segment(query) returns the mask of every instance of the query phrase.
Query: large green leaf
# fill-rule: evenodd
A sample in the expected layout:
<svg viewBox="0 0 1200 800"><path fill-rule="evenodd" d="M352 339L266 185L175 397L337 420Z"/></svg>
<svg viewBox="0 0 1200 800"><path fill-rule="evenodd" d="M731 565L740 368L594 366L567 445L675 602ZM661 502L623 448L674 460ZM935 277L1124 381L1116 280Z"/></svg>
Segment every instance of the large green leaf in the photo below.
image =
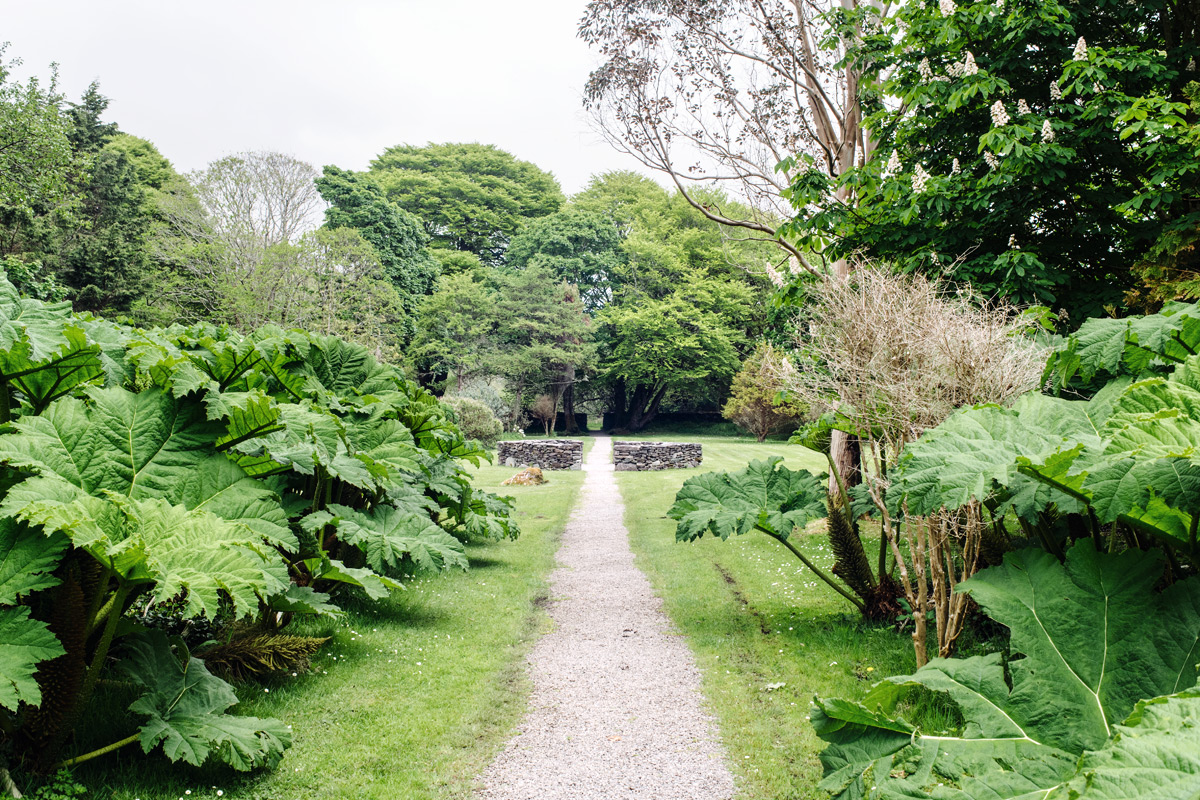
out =
<svg viewBox="0 0 1200 800"><path fill-rule="evenodd" d="M1171 800L1200 797L1200 696L1194 689L1177 695L1160 697L1141 702L1123 725L1116 727L1113 739L1105 748L1084 754L1078 776L1070 783L1071 797L1081 800Z"/></svg>
<svg viewBox="0 0 1200 800"><path fill-rule="evenodd" d="M289 728L278 720L233 716L225 713L239 701L231 686L209 672L202 661L186 653L174 654L166 635L159 631L151 631L126 641L120 667L126 678L144 687L148 691L130 706L130 711L148 718L140 729L140 744L147 754L161 743L165 755L172 761L184 761L198 767L212 756L240 771L261 767L275 767L293 740Z"/></svg>
<svg viewBox="0 0 1200 800"><path fill-rule="evenodd" d="M394 390L401 379L394 368L378 362L365 347L334 337L313 336L305 358L295 371L306 376L305 391L314 397L329 396L344 399Z"/></svg>
<svg viewBox="0 0 1200 800"><path fill-rule="evenodd" d="M25 607L0 608L0 707L16 711L20 702L35 706L41 703L41 690L33 676L39 662L62 656L65 651L43 621L29 619L30 608Z"/></svg>
<svg viewBox="0 0 1200 800"><path fill-rule="evenodd" d="M370 600L377 600L388 596L391 590L404 589L403 584L382 575L377 574L368 568L354 568L348 567L340 561L331 559L323 555L305 560L299 563L316 581L326 581L361 588Z"/></svg>
<svg viewBox="0 0 1200 800"><path fill-rule="evenodd" d="M9 282L5 279L0 287L0 381L9 382L22 393L35 412L40 412L49 402L74 390L81 385L102 379L105 373L100 347L89 341L85 330L72 314L70 303L49 303L19 297Z"/></svg>
<svg viewBox="0 0 1200 800"><path fill-rule="evenodd" d="M377 482L367 462L351 453L347 443L342 421L331 412L312 405L283 404L278 407L283 430L243 441L233 448L244 457L237 462L252 474L269 474L279 471L279 465L305 475L313 475L319 466L329 475L359 488L373 489Z"/></svg>
<svg viewBox="0 0 1200 800"><path fill-rule="evenodd" d="M49 536L9 519L0 519L0 606L17 604L19 596L59 585L59 580L52 573L69 545L68 539L59 534Z"/></svg>
<svg viewBox="0 0 1200 800"><path fill-rule="evenodd" d="M260 481L251 478L238 466L222 455L214 454L200 463L180 480L167 500L181 504L190 509L207 511L231 522L242 524L271 543L280 545L292 552L298 551L299 544L288 524L288 517L281 505L280 498Z"/></svg>
<svg viewBox="0 0 1200 800"><path fill-rule="evenodd" d="M860 704L818 700L818 733L832 743L822 756L827 772L827 786L839 797L916 797L942 783L959 787L933 796L1006 798L1043 795L1074 776L1076 758L1086 750L1102 749L1139 700L1188 689L1196 683L1196 665L1200 658L1200 579L1181 581L1162 594L1153 592L1163 567L1159 554L1132 551L1116 555L1098 553L1087 540L1069 550L1065 565L1039 549L1008 554L1003 565L983 571L962 585L992 618L1011 629L1011 658L1006 662L998 655L959 659L936 659L911 676L891 678L875 687ZM893 716L899 701L916 686L946 695L959 709L964 725L956 735L913 733L909 745L890 735L905 723Z"/></svg>
<svg viewBox="0 0 1200 800"><path fill-rule="evenodd" d="M90 391L90 403L68 397L53 404L44 414L19 420L14 435L0 437L0 461L21 468L57 476L90 492L112 491L134 497L172 497L176 483L211 455L213 442L220 434L220 427L207 422L197 404L181 402L158 389L137 393L114 387Z"/></svg>
<svg viewBox="0 0 1200 800"><path fill-rule="evenodd" d="M448 534L427 516L399 510L390 506L381 506L366 513L335 504L328 508L334 516L331 521L336 527L341 540L362 550L368 565L377 572L383 573L399 568L407 555L419 568L436 571L456 567L466 568L468 564L462 543Z"/></svg>
<svg viewBox="0 0 1200 800"><path fill-rule="evenodd" d="M16 433L0 437L0 459L13 466L63 479L96 496L112 491L138 500L155 498L209 512L245 525L266 539L295 550L297 543L276 495L212 448L221 427L206 420L198 403L177 399L158 389L135 394L119 388L92 390L89 403L71 397L56 402L41 416L24 418L15 424Z"/></svg>
<svg viewBox="0 0 1200 800"><path fill-rule="evenodd" d="M892 475L891 495L906 498L911 514L929 514L941 507L958 508L973 500L986 501L995 496L997 484L1004 488L1017 482L1019 458L1040 464L1059 452L1077 447L1081 443L1098 448L1100 444L1096 421L1090 416L1088 403L1033 394L1023 397L1011 410L988 404L959 411L906 447L897 470Z"/></svg>
<svg viewBox="0 0 1200 800"><path fill-rule="evenodd" d="M732 534L744 534L756 529L786 540L796 528L802 528L812 521L826 516L825 489L821 480L807 471L794 471L780 465L781 457L752 461L743 471L725 473L707 473L687 479L680 489L668 516L677 521L676 535L677 541L691 541L708 533L726 540Z"/></svg>
<svg viewBox="0 0 1200 800"><path fill-rule="evenodd" d="M239 617L255 612L259 600L284 590L287 584L286 566L274 550L261 544L261 537L244 525L230 522L206 511L192 510L157 499L133 500L111 493L99 498L57 478L32 478L12 488L0 506L0 513L66 535L76 547L83 548L128 585L152 584L152 597L160 602L185 593L185 613L190 616L206 613L212 618L225 595L231 600Z"/></svg>
<svg viewBox="0 0 1200 800"><path fill-rule="evenodd" d="M1131 319L1090 319L1084 322L1076 333L1051 357L1047 372L1054 375L1056 385L1064 387L1077 380L1087 385L1097 376L1115 376L1125 373L1140 376L1157 370L1162 371L1163 365L1184 360L1200 349L1200 312L1196 304L1173 302L1168 304L1157 314Z"/></svg>

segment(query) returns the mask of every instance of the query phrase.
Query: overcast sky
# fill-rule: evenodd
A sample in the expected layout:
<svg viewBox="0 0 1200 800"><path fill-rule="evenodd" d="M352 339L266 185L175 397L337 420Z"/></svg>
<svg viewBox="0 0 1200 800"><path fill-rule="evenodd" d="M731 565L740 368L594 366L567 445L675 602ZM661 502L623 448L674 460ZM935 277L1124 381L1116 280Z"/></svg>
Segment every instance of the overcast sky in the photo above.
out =
<svg viewBox="0 0 1200 800"><path fill-rule="evenodd" d="M50 62L59 62L62 89L75 100L94 78L111 101L107 117L127 132L152 140L181 172L197 169L218 158L242 150L279 150L315 164L360 169L391 145L478 141L496 145L555 174L568 194L580 190L593 173L639 166L610 148L589 126L581 106L582 85L597 59L574 34L586 0L202 0L0 0L0 41L11 42L6 58L22 58L18 76L47 75Z"/></svg>

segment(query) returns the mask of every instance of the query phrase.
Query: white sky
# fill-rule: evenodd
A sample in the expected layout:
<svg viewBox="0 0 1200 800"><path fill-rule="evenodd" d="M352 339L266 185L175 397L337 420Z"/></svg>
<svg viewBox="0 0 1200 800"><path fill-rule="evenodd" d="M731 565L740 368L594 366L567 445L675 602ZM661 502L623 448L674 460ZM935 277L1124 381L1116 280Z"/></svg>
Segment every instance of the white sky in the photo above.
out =
<svg viewBox="0 0 1200 800"><path fill-rule="evenodd" d="M200 168L219 157L243 150L278 150L320 166L332 164L358 171L389 145L476 141L496 145L555 174L568 194L582 189L591 175L613 169L638 169L637 162L612 150L589 126L580 103L584 81L597 59L575 35L584 0L103 0L0 0L0 41L11 42L6 57L25 61L16 76L48 75L50 62L59 62L61 88L74 101L94 78L111 101L106 118L128 132L151 140L181 172Z"/></svg>

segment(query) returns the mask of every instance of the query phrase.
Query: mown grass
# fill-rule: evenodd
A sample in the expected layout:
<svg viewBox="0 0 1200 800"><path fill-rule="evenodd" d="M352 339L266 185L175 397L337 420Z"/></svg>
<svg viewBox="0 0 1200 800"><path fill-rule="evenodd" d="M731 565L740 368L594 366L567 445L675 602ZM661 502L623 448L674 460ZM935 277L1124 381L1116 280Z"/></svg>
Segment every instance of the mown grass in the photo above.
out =
<svg viewBox="0 0 1200 800"><path fill-rule="evenodd" d="M310 622L293 632L333 637L306 672L243 685L236 713L279 718L292 726L295 742L277 769L243 776L223 768L170 765L159 752L145 757L136 745L80 767L75 776L92 789L88 797L151 800L222 797L237 800L278 800L467 798L476 778L506 740L525 709L527 690L523 656L547 617L539 610L558 538L583 481L581 472L550 472L548 484L540 487L499 487L514 469L486 466L477 471L477 486L516 496L522 534L518 541L468 545L471 571L420 578L384 603L356 605L340 622ZM106 725L105 738L127 735Z"/></svg>
<svg viewBox="0 0 1200 800"><path fill-rule="evenodd" d="M708 538L688 544L674 542L674 521L665 516L682 481L702 471L739 469L751 460L780 455L788 467L823 471L826 459L801 447L717 437L652 435L631 438L700 441L704 446L704 464L699 470L617 473L626 506L626 520L639 567L645 571L662 597L670 619L688 639L703 673L706 699L718 719L741 799L825 798L815 786L822 776L818 755L823 746L807 721L813 695L856 697L881 676L910 673L916 666L910 638L889 627L863 623L854 608L804 568L790 553L768 537L754 533L724 541ZM801 549L823 569L833 565L828 543L822 534L803 534Z"/></svg>

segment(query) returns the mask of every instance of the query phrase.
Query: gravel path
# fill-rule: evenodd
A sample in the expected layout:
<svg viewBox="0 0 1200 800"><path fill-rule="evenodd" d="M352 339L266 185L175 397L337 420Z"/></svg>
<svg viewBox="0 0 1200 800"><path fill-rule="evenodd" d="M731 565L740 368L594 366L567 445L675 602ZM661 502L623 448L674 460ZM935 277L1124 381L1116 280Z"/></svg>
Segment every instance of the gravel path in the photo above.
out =
<svg viewBox="0 0 1200 800"><path fill-rule="evenodd" d="M529 659L533 687L529 712L514 738L482 776L484 788L476 797L488 800L609 800L617 797L662 800L726 800L735 791L713 720L702 708L699 673L681 636L673 631L646 577L636 568L623 521L624 508L613 473L610 439L597 438L587 460L581 500L566 528L558 555L559 565L550 576L553 628L534 646Z"/></svg>

